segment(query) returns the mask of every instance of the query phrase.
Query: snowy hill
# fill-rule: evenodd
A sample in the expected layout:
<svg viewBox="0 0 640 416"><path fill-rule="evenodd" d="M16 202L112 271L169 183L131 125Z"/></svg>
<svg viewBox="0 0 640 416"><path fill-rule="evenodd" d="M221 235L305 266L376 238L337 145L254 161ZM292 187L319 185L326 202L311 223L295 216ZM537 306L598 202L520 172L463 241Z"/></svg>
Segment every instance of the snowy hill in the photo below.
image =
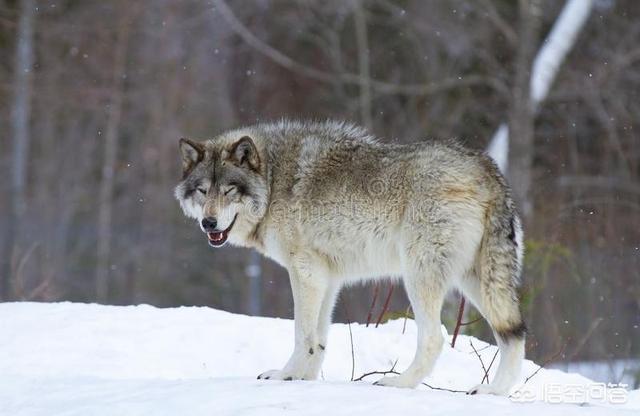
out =
<svg viewBox="0 0 640 416"><path fill-rule="evenodd" d="M329 415L469 415L471 410L493 415L509 414L584 415L640 414L640 390L627 393L613 389L600 390L597 384L579 375L542 369L519 390L520 403L512 398L468 395L422 386L417 391L374 386L370 383L383 376L373 375L360 382L351 382L352 363L348 325L336 324L332 326L322 380L285 382L255 380L258 373L283 366L292 348L293 322L289 320L242 316L206 308L160 309L148 306L120 307L65 303L49 304L27 303L0 303L0 415L279 415L284 414ZM377 328L352 325L356 378L367 372L389 370L397 359L396 369L401 370L407 366L414 352L415 328L412 321L408 321L403 335L403 321L399 319ZM434 387L453 390L466 390L481 381L484 373L470 342L479 352L485 365L491 362L496 348L476 339L461 336L454 350L446 345L433 373L425 382ZM536 364L526 362L522 379L539 369ZM611 404L621 398L627 403ZM551 404L559 398L563 403Z"/></svg>

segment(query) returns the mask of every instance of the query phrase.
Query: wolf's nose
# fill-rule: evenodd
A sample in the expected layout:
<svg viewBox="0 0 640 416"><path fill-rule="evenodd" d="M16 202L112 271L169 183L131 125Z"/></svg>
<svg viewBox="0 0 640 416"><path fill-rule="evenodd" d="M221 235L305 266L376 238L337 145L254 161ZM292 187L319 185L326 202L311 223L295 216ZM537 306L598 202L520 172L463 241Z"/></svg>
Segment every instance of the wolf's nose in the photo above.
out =
<svg viewBox="0 0 640 416"><path fill-rule="evenodd" d="M216 229L217 222L215 218L211 217L207 217L202 219L201 223L203 228L206 232L214 232Z"/></svg>

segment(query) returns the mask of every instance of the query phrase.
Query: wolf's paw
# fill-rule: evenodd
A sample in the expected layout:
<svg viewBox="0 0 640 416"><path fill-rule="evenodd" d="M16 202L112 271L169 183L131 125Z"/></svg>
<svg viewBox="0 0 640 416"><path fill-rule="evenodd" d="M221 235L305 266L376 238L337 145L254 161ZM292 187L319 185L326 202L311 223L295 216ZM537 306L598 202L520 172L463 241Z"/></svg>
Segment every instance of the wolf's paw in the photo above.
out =
<svg viewBox="0 0 640 416"><path fill-rule="evenodd" d="M509 389L505 389L501 387L490 384L481 384L476 386L469 390L467 394L471 395L480 394L489 394L505 396L508 394Z"/></svg>
<svg viewBox="0 0 640 416"><path fill-rule="evenodd" d="M413 388L420 382L415 382L415 380L409 380L408 378L401 376L395 376L391 377L387 376L375 382L374 385L389 387L406 388Z"/></svg>
<svg viewBox="0 0 640 416"><path fill-rule="evenodd" d="M304 377L282 370L270 370L258 375L257 379L268 380L282 380L286 381L299 380L304 380Z"/></svg>

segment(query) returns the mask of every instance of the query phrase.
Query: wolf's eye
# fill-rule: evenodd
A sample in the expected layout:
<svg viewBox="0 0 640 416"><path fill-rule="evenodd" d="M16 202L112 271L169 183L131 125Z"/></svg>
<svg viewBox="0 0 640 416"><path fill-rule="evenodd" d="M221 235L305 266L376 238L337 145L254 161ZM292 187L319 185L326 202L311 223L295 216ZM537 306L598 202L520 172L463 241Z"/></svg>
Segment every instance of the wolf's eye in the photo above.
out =
<svg viewBox="0 0 640 416"><path fill-rule="evenodd" d="M227 195L236 190L236 186L233 185L231 186L227 189L224 191L224 195Z"/></svg>
<svg viewBox="0 0 640 416"><path fill-rule="evenodd" d="M197 191L203 195L206 195L207 192L206 189L202 188L203 187L199 187L198 186Z"/></svg>

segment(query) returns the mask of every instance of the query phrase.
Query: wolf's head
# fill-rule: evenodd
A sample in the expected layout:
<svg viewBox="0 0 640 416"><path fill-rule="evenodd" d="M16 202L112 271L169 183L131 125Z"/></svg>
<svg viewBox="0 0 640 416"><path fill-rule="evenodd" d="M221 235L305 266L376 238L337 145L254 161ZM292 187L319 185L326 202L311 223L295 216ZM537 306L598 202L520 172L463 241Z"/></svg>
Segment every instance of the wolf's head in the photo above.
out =
<svg viewBox="0 0 640 416"><path fill-rule="evenodd" d="M236 131L228 133L211 140L200 142L182 138L179 143L182 159L183 176L182 180L175 189L175 194L186 216L196 219L201 228L207 235L209 244L217 248L229 241L243 246L266 212L268 193L263 152L256 145L255 139L243 132Z"/></svg>

